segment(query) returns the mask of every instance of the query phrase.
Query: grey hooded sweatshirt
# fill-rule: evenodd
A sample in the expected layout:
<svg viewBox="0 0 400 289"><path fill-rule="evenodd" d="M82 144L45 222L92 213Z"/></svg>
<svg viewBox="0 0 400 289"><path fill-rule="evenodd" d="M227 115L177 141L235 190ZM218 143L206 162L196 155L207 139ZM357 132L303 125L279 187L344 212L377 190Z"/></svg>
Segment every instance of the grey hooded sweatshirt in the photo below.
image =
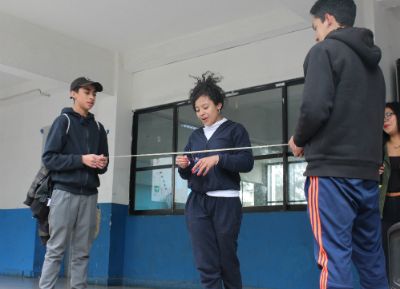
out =
<svg viewBox="0 0 400 289"><path fill-rule="evenodd" d="M322 41L313 46L307 56L304 63L305 83L300 115L294 136L294 141L297 146L304 147L306 160L308 163L305 175L310 176L354 178L372 180L379 180L378 168L382 163L382 132L385 102L385 85L382 72L378 65L381 58L381 50L374 45L373 34L370 30L362 28L342 28L332 32Z"/></svg>

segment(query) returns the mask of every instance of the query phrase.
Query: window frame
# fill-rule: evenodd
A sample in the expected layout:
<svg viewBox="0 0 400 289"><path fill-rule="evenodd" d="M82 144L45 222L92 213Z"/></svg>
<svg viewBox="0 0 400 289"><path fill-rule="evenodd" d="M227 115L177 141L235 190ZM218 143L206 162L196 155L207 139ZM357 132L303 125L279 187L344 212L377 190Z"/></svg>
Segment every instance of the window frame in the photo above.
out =
<svg viewBox="0 0 400 289"><path fill-rule="evenodd" d="M175 191L176 165L173 158L171 165L164 165L136 168L136 157L131 157L129 191L129 215L182 215L185 210L176 208L175 201ZM136 191L135 180L137 171L143 171L159 169L165 168L171 168L171 172L172 196L172 207L169 209L145 210L135 210L135 195ZM282 158L283 172L283 205L258 206L250 207L243 207L243 212L264 212L287 211L302 211L306 210L306 204L289 204L289 157L294 155L288 151L288 147L284 145L282 153L278 153L266 155L259 155L254 157L255 160L269 159L274 158ZM262 85L226 92L226 98L232 97L274 89L281 88L282 98L282 143L288 143L288 87L301 84L304 84L304 77ZM132 138L131 151L131 155L137 155L137 134L139 127L139 117L141 114L150 113L166 109L173 109L172 151L176 152L178 145L178 108L184 105L190 105L190 101L186 100L135 110L133 112Z"/></svg>

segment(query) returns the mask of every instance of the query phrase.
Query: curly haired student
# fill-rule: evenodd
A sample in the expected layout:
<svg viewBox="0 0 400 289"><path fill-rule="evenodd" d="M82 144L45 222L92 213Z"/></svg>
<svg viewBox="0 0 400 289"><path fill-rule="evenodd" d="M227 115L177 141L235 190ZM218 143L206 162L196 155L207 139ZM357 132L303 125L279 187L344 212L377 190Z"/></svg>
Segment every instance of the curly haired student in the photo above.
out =
<svg viewBox="0 0 400 289"><path fill-rule="evenodd" d="M181 177L187 180L191 191L186 204L185 213L187 225L191 239L194 257L203 287L207 289L242 289L242 284L239 261L237 255L237 241L240 229L242 216L242 205L239 197L240 185L240 172L248 172L253 168L254 162L251 150L236 150L219 152L190 154L177 156L176 161ZM251 146L248 133L242 125L227 119L221 114L224 102L224 92L217 84L220 79L216 77L211 73L205 73L198 79L196 84L190 93L190 100L196 115L204 126L192 132L184 151L192 151Z"/></svg>

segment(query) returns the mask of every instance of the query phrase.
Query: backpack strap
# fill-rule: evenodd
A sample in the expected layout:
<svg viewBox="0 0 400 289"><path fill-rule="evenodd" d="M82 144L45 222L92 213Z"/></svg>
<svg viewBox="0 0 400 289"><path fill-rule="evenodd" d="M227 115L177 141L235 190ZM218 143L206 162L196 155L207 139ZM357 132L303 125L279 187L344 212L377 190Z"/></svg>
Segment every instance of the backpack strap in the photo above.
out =
<svg viewBox="0 0 400 289"><path fill-rule="evenodd" d="M70 120L69 116L65 113L61 114L63 115L67 118L68 122L68 125L66 130L66 134L68 134L70 127Z"/></svg>

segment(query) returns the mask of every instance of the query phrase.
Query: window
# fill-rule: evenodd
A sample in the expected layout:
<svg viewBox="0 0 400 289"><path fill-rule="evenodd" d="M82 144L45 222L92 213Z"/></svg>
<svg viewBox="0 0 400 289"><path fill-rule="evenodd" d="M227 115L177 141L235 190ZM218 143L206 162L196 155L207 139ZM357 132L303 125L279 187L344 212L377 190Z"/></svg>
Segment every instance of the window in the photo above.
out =
<svg viewBox="0 0 400 289"><path fill-rule="evenodd" d="M134 198L135 210L141 211L156 210L172 210L172 202L173 190L171 178L172 178L173 158L170 154L165 156L149 157L136 158L134 172L135 193ZM138 114L137 116L135 132L136 140L136 154L150 154L156 152L162 153L174 151L173 142L173 120L174 110L169 108Z"/></svg>
<svg viewBox="0 0 400 289"><path fill-rule="evenodd" d="M224 116L244 125L249 133L252 146L261 146L272 145L271 147L254 149L255 164L251 172L241 174L241 199L245 211L304 209L305 200L303 188L305 179L302 174L305 168L304 159L294 158L285 146L277 145L287 143L288 139L294 132L299 112L303 83L303 79L298 79L280 83L255 87L228 93L223 110ZM174 156L166 154L161 156L153 156L133 158L131 167L130 212L136 214L167 214L182 213L187 197L190 192L187 186L187 181L180 178L177 168L174 163ZM147 109L139 110L134 113L134 118L132 154L147 154L183 151L191 133L202 125L195 114L191 105L186 101Z"/></svg>
<svg viewBox="0 0 400 289"><path fill-rule="evenodd" d="M288 194L288 199L290 204L306 204L304 192L304 185L305 177L302 175L306 168L306 164L304 158L299 158L289 157L288 162L288 177L289 181ZM295 85L287 86L287 107L288 113L287 117L288 121L288 137L290 137L294 134L297 121L299 116L300 110L301 101L303 89L303 84L299 84Z"/></svg>

